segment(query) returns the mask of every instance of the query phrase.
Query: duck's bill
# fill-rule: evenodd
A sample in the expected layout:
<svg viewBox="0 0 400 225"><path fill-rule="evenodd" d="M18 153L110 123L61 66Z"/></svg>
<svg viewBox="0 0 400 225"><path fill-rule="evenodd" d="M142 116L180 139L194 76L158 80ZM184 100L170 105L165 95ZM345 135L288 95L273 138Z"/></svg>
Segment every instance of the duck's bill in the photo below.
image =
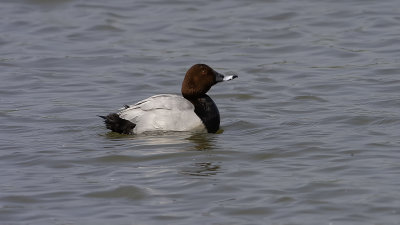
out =
<svg viewBox="0 0 400 225"><path fill-rule="evenodd" d="M236 75L226 75L228 76L224 76L223 81L228 81L232 80L236 78L238 78L238 76Z"/></svg>
<svg viewBox="0 0 400 225"><path fill-rule="evenodd" d="M216 81L218 82L229 81L234 79L239 77L236 75L225 75L218 73L216 73Z"/></svg>

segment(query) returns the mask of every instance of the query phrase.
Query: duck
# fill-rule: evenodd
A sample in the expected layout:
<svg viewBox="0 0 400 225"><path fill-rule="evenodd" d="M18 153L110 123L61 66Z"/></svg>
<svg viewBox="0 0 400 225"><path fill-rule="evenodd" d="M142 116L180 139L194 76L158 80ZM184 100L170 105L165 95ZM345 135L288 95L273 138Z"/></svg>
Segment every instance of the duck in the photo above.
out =
<svg viewBox="0 0 400 225"><path fill-rule="evenodd" d="M238 78L238 75L225 75L217 72L209 66L205 64L195 64L187 71L182 83L181 92L182 95L170 94L161 94L155 95L140 101L132 105L126 105L116 113L111 113L106 116L99 116L103 118L107 129L122 134L138 134L150 132L185 131L193 131L215 133L219 130L220 124L220 116L219 111L214 101L206 94L210 89L214 85L221 82L228 81Z"/></svg>

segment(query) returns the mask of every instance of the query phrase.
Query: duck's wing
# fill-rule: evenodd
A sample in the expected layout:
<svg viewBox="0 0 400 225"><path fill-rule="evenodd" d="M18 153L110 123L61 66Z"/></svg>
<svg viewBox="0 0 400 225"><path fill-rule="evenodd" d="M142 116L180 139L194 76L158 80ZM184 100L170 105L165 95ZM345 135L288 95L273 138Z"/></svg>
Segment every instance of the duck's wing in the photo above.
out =
<svg viewBox="0 0 400 225"><path fill-rule="evenodd" d="M204 127L201 120L195 113L193 104L181 96L168 94L163 94L159 95L156 95L143 100L133 105L130 105L121 110L118 114L121 118L130 121L135 124L134 133L140 133L148 131L187 131Z"/></svg>

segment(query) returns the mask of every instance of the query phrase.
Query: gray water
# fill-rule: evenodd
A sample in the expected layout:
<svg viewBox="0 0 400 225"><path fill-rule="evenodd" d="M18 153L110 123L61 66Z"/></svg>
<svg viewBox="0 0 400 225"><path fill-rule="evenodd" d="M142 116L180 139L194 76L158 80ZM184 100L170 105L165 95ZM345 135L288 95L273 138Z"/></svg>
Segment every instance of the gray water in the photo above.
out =
<svg viewBox="0 0 400 225"><path fill-rule="evenodd" d="M126 225L131 224L319 224L400 224L400 0L352 0L344 1L290 0L247 1L209 0L205 1L51 0L2 0L0 4L0 130L0 225L29 224L41 225L102 224ZM180 92L180 85L187 69L195 63L206 63L221 73L236 72L240 79L214 86L209 94L217 104L222 118L219 134L172 133L149 135L125 136L109 132L97 116L106 114L155 94Z"/></svg>

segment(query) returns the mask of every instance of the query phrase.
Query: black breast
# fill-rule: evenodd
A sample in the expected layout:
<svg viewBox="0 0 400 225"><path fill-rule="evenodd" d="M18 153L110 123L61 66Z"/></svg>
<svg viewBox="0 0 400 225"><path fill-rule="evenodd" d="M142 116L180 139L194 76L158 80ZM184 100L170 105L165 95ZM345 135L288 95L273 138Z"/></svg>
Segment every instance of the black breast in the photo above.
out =
<svg viewBox="0 0 400 225"><path fill-rule="evenodd" d="M208 132L210 133L214 133L218 131L220 123L220 117L218 109L216 105L212 99L207 95L203 95L202 97L191 100L195 107L195 112L205 125Z"/></svg>

